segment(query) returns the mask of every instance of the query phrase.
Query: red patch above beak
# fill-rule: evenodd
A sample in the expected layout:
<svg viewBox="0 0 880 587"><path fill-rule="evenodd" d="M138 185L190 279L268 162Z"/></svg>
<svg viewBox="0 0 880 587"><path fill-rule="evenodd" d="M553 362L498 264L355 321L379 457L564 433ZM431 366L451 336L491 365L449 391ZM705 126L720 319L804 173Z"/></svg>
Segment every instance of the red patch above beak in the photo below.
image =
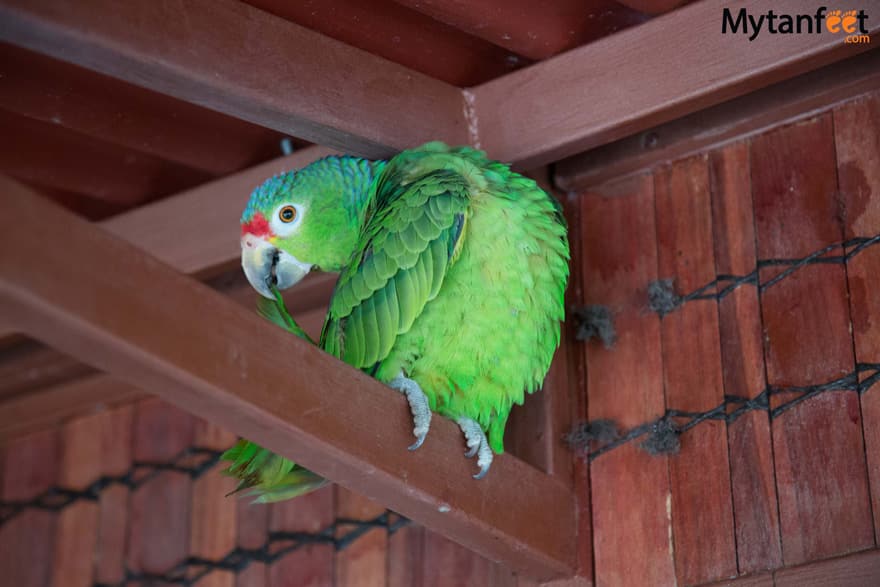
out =
<svg viewBox="0 0 880 587"><path fill-rule="evenodd" d="M261 213L256 213L249 222L241 224L241 235L252 234L256 236L266 236L272 234L267 220Z"/></svg>

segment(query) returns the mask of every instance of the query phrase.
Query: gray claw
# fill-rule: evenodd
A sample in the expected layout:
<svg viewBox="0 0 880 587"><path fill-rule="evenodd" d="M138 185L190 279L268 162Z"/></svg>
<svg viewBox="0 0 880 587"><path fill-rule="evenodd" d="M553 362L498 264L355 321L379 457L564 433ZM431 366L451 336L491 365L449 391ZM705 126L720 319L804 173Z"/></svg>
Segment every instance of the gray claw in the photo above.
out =
<svg viewBox="0 0 880 587"><path fill-rule="evenodd" d="M421 389L417 382L400 374L396 378L389 382L389 386L399 391L405 395L408 401L413 418L414 427L412 432L416 438L416 442L409 446L408 450L412 451L418 449L423 443L429 431L432 414L427 397Z"/></svg>
<svg viewBox="0 0 880 587"><path fill-rule="evenodd" d="M482 479L488 472L493 460L493 454L489 445L488 441L482 428L477 422L469 418L460 418L457 422L465 437L466 443L469 449L464 455L468 458L478 455L477 464L480 469L478 473L473 476L476 479Z"/></svg>

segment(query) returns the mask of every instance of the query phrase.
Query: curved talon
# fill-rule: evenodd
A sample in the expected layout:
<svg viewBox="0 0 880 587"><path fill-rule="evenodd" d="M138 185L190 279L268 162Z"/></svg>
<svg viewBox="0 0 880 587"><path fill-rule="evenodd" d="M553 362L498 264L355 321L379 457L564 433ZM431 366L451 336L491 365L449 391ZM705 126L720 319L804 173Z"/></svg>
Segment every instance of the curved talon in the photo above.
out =
<svg viewBox="0 0 880 587"><path fill-rule="evenodd" d="M480 425L475 420L468 418L459 418L457 422L465 437L466 443L469 448L465 455L468 459L478 455L477 465L481 469L477 474L473 475L474 479L482 479L488 472L493 460L493 455L484 431Z"/></svg>
<svg viewBox="0 0 880 587"><path fill-rule="evenodd" d="M418 450L417 449L422 446L427 435L427 431L421 435L414 433L416 437L416 442L409 446L408 449L410 451Z"/></svg>
<svg viewBox="0 0 880 587"><path fill-rule="evenodd" d="M414 380L407 378L400 374L391 381L388 385L404 394L408 401L413 418L414 427L412 432L416 438L416 442L409 446L408 450L413 451L422 446L429 431L432 414L427 397L419 386Z"/></svg>

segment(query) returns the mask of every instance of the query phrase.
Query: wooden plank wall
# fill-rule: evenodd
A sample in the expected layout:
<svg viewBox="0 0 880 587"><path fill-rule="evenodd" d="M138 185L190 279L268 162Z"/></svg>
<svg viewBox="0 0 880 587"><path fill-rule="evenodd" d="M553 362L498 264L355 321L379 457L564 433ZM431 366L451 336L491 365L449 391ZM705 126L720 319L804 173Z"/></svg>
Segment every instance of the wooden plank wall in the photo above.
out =
<svg viewBox="0 0 880 587"><path fill-rule="evenodd" d="M844 240L880 236L880 95L878 91L806 121L768 131L751 139L665 165L645 175L610 182L580 194L584 236L584 303L607 305L614 315L619 340L611 350L594 340L585 345L590 420L612 418L624 432L660 417L669 409L701 414L723 404L725 395L760 401L766 388L782 390L769 395L771 411L803 394L793 387L814 386L855 374L858 366L880 363L880 244L857 251L857 241L841 247ZM814 568L811 562L876 548L880 516L880 383L861 395L852 390L820 393L770 417L767 410L756 409L730 422L712 418L679 435L680 449L672 455L651 456L634 441L594 457L590 464L596 585L699 585L744 576L734 584L788 585L802 577L830 577L828 569L846 569L845 560ZM689 294L721 276L748 276L762 259L783 261L762 264L758 277L763 285L792 268L792 260L803 258L837 244L770 286L747 283L718 297L729 279L662 316L650 310L646 287L655 279L673 279L676 294ZM844 585L880 584L876 556L864 569L826 584ZM874 371L863 369L858 376L865 382ZM766 572L795 566L799 571ZM877 581L865 584L866 572Z"/></svg>
<svg viewBox="0 0 880 587"><path fill-rule="evenodd" d="M720 298L696 299L662 317L648 308L648 283L671 277L679 294L690 293L721 275L747 276L761 259L799 259L836 242L880 234L880 91L806 121L661 167L650 174L615 181L569 198L567 205L581 244L570 301L607 305L614 315L618 340L607 350L599 342L571 342L558 369L582 359L586 369L554 376L586 390L574 401L590 420L613 419L623 431L660 417L669 409L703 413L733 394L758 402L768 387L813 385L851 374L857 365L880 364L880 244L860 250L851 242L847 263L810 263L769 287L746 283ZM0 501L25 503L56 485L88 496L60 509L28 509L0 525L0 569L7 584L28 586L158 584L169 572L208 587L477 585L527 587L535 584L421 527L402 524L379 505L338 487L328 487L300 500L269 506L249 506L225 495L232 487L215 464L196 474L207 457L199 452L179 457L188 446L221 451L234 440L229 433L154 399L108 410L17 440L0 450ZM711 419L682 434L677 454L653 457L632 441L573 468L580 497L583 571L597 586L656 585L841 585L847 587L880 584L880 384L860 396L852 391L824 392L770 418L766 410L753 410L729 423ZM555 453L539 457L544 466L569 474ZM762 265L761 284L791 265ZM796 393L773 393L769 407L779 407ZM60 505L69 495L61 492L49 500ZM520 413L518 427L535 419ZM96 487L102 477L121 481ZM838 247L824 257L844 254Z"/></svg>

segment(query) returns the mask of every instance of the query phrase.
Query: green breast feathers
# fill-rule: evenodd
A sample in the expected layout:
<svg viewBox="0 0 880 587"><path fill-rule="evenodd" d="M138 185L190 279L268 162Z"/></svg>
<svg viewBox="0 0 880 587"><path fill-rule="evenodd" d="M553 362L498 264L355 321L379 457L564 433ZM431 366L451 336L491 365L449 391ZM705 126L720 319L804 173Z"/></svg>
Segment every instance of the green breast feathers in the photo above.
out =
<svg viewBox="0 0 880 587"><path fill-rule="evenodd" d="M481 151L430 143L385 161L372 162L352 157L331 157L271 179L254 191L242 217L242 266L251 284L267 299L275 301L277 290L291 287L313 269L340 272L319 343L326 351L407 395L414 419L415 449L425 441L433 412L457 421L464 435L469 457L477 456L478 479L488 472L494 453L502 453L504 428L512 405L540 387L559 342L569 257L565 223L558 204L532 181L485 157ZM227 455L230 473L263 502L302 494L303 477L314 487L314 476L303 476L303 469L243 440ZM263 312L293 332L302 333L289 317L281 318L284 309ZM271 463L272 469L262 474L260 462Z"/></svg>

